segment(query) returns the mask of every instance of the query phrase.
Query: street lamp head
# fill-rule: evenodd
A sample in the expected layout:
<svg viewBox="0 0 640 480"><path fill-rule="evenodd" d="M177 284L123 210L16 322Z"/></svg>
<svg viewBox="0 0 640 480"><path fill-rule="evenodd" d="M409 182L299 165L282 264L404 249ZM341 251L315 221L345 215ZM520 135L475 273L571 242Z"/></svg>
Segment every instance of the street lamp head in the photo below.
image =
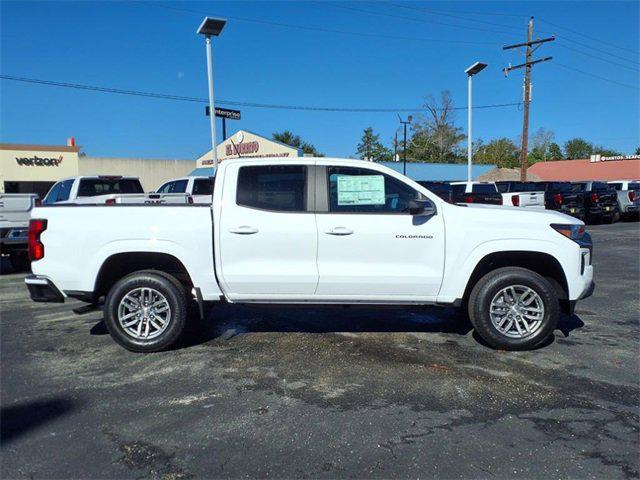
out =
<svg viewBox="0 0 640 480"><path fill-rule="evenodd" d="M478 73L488 66L487 65L487 64L479 62L476 62L469 67L464 71L469 75L467 76L472 76Z"/></svg>
<svg viewBox="0 0 640 480"><path fill-rule="evenodd" d="M218 36L223 29L226 23L226 19L207 17L205 18L199 27L197 31L198 34L202 34L208 36Z"/></svg>

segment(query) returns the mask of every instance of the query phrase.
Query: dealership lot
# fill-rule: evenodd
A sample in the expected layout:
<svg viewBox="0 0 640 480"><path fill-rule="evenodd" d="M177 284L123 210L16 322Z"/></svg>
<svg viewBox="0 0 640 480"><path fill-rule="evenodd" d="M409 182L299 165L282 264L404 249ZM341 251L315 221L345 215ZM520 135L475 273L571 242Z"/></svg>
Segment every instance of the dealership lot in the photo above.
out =
<svg viewBox="0 0 640 480"><path fill-rule="evenodd" d="M590 226L595 246L596 290L594 296L579 303L575 316L563 317L552 343L534 352L504 353L484 347L456 311L419 308L302 308L217 306L204 322L196 321L180 349L143 356L122 350L108 337L99 311L77 316L70 311L75 304L35 304L30 301L20 273L1 276L2 477L143 477L166 478L213 477L377 477L522 477L633 478L639 476L639 442L640 240L639 223Z"/></svg>

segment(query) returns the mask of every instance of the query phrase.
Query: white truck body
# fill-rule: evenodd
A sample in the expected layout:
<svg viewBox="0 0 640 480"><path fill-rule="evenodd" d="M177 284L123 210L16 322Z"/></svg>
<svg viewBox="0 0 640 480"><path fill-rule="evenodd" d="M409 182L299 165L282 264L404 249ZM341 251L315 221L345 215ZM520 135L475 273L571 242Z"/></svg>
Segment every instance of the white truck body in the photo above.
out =
<svg viewBox="0 0 640 480"><path fill-rule="evenodd" d="M535 184L527 182L496 182L497 189L501 193L503 200L503 205L515 206L525 208L530 208L545 209L545 192L536 188Z"/></svg>
<svg viewBox="0 0 640 480"><path fill-rule="evenodd" d="M78 176L64 179L53 185L43 200L43 204L47 205L56 204L166 204L181 204L194 203L188 194L168 194L144 193L142 186L138 177L117 176Z"/></svg>
<svg viewBox="0 0 640 480"><path fill-rule="evenodd" d="M188 176L170 180L161 185L155 192L164 194L177 193L189 194L193 199L193 203L200 204L211 204L213 199L214 177L202 176Z"/></svg>
<svg viewBox="0 0 640 480"><path fill-rule="evenodd" d="M354 160L322 158L298 158L294 160L260 159L227 160L219 165L212 205L157 206L116 205L75 208L58 205L33 209L32 218L46 220L46 227L39 237L44 247L44 257L31 263L34 276L25 280L31 289L46 283L65 296L87 299L100 297L105 273L116 268L113 259L127 258L117 269L156 255L179 262L198 301L225 301L241 303L416 304L459 305L467 295L480 266L500 254L501 263L528 253L556 265L566 300L575 301L589 294L592 286L591 246L569 239L549 225L560 224L568 228L583 228L583 222L557 212L487 205L455 205L447 203L417 183L379 164ZM294 199L288 191L279 193L277 189L298 180L288 169L306 170L303 198ZM420 198L429 208L421 215L401 206L403 191ZM301 211L280 211L278 206L299 202L306 207ZM374 209L369 199L380 192L379 178L384 180L383 195ZM274 170L283 174L248 177L249 172ZM373 187L361 187L370 181ZM275 186L264 187L270 180Z"/></svg>

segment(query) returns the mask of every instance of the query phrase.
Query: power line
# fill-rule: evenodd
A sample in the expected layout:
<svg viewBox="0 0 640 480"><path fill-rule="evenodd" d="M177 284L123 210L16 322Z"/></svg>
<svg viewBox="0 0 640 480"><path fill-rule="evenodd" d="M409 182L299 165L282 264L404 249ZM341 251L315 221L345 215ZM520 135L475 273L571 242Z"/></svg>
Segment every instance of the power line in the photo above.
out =
<svg viewBox="0 0 640 480"><path fill-rule="evenodd" d="M598 52L603 53L610 56L630 63L634 63L640 65L640 62L636 60L630 60L629 58L618 55L592 46L564 36L558 35L558 37L564 40L583 47L591 49Z"/></svg>
<svg viewBox="0 0 640 480"><path fill-rule="evenodd" d="M0 79L36 84L84 90L89 91L145 97L199 103L208 103L208 99L204 98L131 90L117 89L115 88L39 79L8 75L0 75ZM311 111L357 113L376 113L385 112L389 113L427 111L428 109L420 107L411 108L401 107L384 108L378 107L357 108L345 107L330 107L274 104L225 100L220 99L215 102L222 105L258 108ZM520 105L519 103L506 103L475 106L472 108L477 109L500 108ZM468 107L456 107L452 110L466 110Z"/></svg>
<svg viewBox="0 0 640 480"><path fill-rule="evenodd" d="M225 15L226 18L242 22L248 22L293 29L326 33L330 33L370 38L383 38L395 40L404 40L426 42L469 44L474 45L478 44L493 45L495 42L478 42L458 40L450 40L439 38L433 38L415 37L351 31L325 28L306 25L299 25L251 18ZM187 13L195 13L199 14L210 15L211 12L206 12L202 10L189 9L161 4L142 2L137 2L150 6Z"/></svg>
<svg viewBox="0 0 640 480"><path fill-rule="evenodd" d="M358 12L370 15L382 16L401 19L416 22L440 25L445 26L467 30L474 30L495 33L502 33L512 36L515 34L509 32L496 32L498 31L484 28L453 24L419 18L409 17L387 13L368 10L363 9L350 6L340 5L330 2L313 2L318 4L325 5L336 8ZM402 8L416 9L415 8L394 4L389 4Z"/></svg>
<svg viewBox="0 0 640 480"><path fill-rule="evenodd" d="M587 52L564 45L561 43L556 44L562 48L578 53L585 56L599 60L605 62L636 72L638 72L640 69L636 67L634 67L610 60Z"/></svg>
<svg viewBox="0 0 640 480"><path fill-rule="evenodd" d="M621 86L637 90L639 91L640 87L623 83L604 77L584 71L567 65L562 64L556 61L553 64L569 70L572 70L579 73L589 76Z"/></svg>
<svg viewBox="0 0 640 480"><path fill-rule="evenodd" d="M615 48L628 51L635 54L639 53L638 51L624 47L599 39L595 37L592 37L581 32L564 27L546 20L540 19L541 21L550 25L583 37Z"/></svg>

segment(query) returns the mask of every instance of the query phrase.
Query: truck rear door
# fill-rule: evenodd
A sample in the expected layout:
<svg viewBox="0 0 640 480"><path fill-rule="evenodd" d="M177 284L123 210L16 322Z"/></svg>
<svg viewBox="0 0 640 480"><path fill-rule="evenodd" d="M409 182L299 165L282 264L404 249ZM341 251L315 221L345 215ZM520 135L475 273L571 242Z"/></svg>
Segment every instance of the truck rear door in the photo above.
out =
<svg viewBox="0 0 640 480"><path fill-rule="evenodd" d="M310 297L314 294L318 281L317 255L318 239L313 203L314 183L308 179L314 173L313 162L289 163L284 164L229 164L225 169L219 225L214 226L219 242L219 280L229 299L238 301L247 300L293 300Z"/></svg>

